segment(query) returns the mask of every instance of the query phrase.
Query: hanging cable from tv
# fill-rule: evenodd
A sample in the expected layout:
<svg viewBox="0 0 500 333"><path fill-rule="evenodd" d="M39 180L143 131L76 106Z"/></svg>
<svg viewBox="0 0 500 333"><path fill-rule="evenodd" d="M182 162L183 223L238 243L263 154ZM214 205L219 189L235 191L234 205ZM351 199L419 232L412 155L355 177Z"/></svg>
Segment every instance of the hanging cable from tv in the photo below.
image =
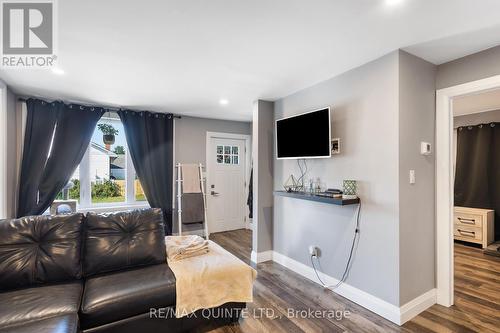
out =
<svg viewBox="0 0 500 333"><path fill-rule="evenodd" d="M346 281L349 275L352 264L352 261L356 245L359 241L360 231L360 222L361 204L361 200L359 201L356 217L356 224L347 262L343 273L340 279L336 284L332 285L328 285L324 283L319 274L314 262L314 257L318 262L319 265L319 259L317 254L311 254L310 259L312 266L317 277L320 282L324 288L328 289L333 290L337 288Z"/></svg>

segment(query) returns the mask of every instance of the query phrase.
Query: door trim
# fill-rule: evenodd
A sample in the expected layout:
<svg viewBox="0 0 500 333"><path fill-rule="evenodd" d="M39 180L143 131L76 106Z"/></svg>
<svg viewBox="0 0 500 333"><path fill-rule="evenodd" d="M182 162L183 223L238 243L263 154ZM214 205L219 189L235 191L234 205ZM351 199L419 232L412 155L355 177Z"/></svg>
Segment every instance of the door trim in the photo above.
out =
<svg viewBox="0 0 500 333"><path fill-rule="evenodd" d="M452 101L454 97L500 88L500 75L491 77L437 90L436 95L436 261L437 303L448 307L454 304L454 275L453 206L453 193L454 189L453 176L453 152L452 147L453 137L453 116Z"/></svg>
<svg viewBox="0 0 500 333"><path fill-rule="evenodd" d="M214 132L206 131L206 156L205 161L206 185L207 196L208 196L210 180L210 173L209 171L210 165L209 161L210 157L210 141L212 138L231 139L243 140L245 147L245 154L244 177L246 185L245 188L245 197L248 197L248 188L250 176L251 164L251 153L252 149L251 144L251 135L219 132ZM245 226L249 225L248 224L248 216L246 215ZM244 207L244 211L247 211L247 207L245 203ZM210 235L210 229L209 232Z"/></svg>

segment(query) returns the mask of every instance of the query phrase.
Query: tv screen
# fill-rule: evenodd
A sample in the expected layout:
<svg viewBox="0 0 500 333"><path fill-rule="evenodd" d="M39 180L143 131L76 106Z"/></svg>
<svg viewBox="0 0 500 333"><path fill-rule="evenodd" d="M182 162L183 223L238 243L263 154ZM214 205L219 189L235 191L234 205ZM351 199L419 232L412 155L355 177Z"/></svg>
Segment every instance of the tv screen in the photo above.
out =
<svg viewBox="0 0 500 333"><path fill-rule="evenodd" d="M331 157L330 144L331 138L330 130L331 126L330 121L330 108L325 108L320 110L304 113L296 116L280 119L276 121L276 143L277 159L321 158L326 158Z"/></svg>

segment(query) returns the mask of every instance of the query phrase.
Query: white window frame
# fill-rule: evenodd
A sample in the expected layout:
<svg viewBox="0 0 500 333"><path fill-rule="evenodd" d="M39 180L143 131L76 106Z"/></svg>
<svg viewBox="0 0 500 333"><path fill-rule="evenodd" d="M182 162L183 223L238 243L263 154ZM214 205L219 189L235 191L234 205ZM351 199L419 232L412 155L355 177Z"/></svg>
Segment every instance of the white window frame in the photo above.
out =
<svg viewBox="0 0 500 333"><path fill-rule="evenodd" d="M83 157L79 167L80 193L80 200L77 211L82 212L107 212L146 208L150 208L148 201L137 201L135 198L135 184L134 184L136 173L131 156L126 146L126 174L125 178L126 182L126 193L124 202L108 203L92 203L91 192L90 165L90 150L91 144L89 144Z"/></svg>
<svg viewBox="0 0 500 333"><path fill-rule="evenodd" d="M217 164L230 165L239 165L240 163L240 153L241 153L238 149L238 153L236 154L233 153L233 148L238 148L237 146L225 145L218 145L217 148L221 146L223 151L220 155L216 150L216 162ZM225 147L230 147L230 153L228 154L225 153ZM230 158L230 162L228 163L225 162L225 157L227 156L231 157ZM219 163L217 159L219 157L217 156L222 156L222 162ZM234 163L234 161L233 157L238 157L238 163Z"/></svg>

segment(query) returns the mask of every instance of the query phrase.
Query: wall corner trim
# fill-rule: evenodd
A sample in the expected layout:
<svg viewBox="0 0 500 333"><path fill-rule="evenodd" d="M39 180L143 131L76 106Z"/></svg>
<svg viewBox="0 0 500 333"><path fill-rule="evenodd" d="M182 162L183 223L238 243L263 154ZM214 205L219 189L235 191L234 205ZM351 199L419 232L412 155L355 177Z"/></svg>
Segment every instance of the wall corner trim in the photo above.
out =
<svg viewBox="0 0 500 333"><path fill-rule="evenodd" d="M251 255L251 261L256 264L264 262L273 260L273 251L269 250L269 251L260 252L258 253L252 250Z"/></svg>
<svg viewBox="0 0 500 333"><path fill-rule="evenodd" d="M368 293L345 283L336 288L334 292L398 325L402 325L407 321L411 319L429 307L436 303L436 290L433 289L419 296L400 307L392 304ZM271 252L271 257L273 261L316 283L320 284L316 277L313 268L277 252L273 251L266 251L258 255L252 251L252 262L255 258L261 259L260 255L264 253L267 259L268 252ZM329 285L338 284L338 280L321 272L318 272L322 279Z"/></svg>
<svg viewBox="0 0 500 333"><path fill-rule="evenodd" d="M434 288L417 297L403 305L399 308L400 314L400 321L399 326L410 320L436 303L437 299L437 290Z"/></svg>

